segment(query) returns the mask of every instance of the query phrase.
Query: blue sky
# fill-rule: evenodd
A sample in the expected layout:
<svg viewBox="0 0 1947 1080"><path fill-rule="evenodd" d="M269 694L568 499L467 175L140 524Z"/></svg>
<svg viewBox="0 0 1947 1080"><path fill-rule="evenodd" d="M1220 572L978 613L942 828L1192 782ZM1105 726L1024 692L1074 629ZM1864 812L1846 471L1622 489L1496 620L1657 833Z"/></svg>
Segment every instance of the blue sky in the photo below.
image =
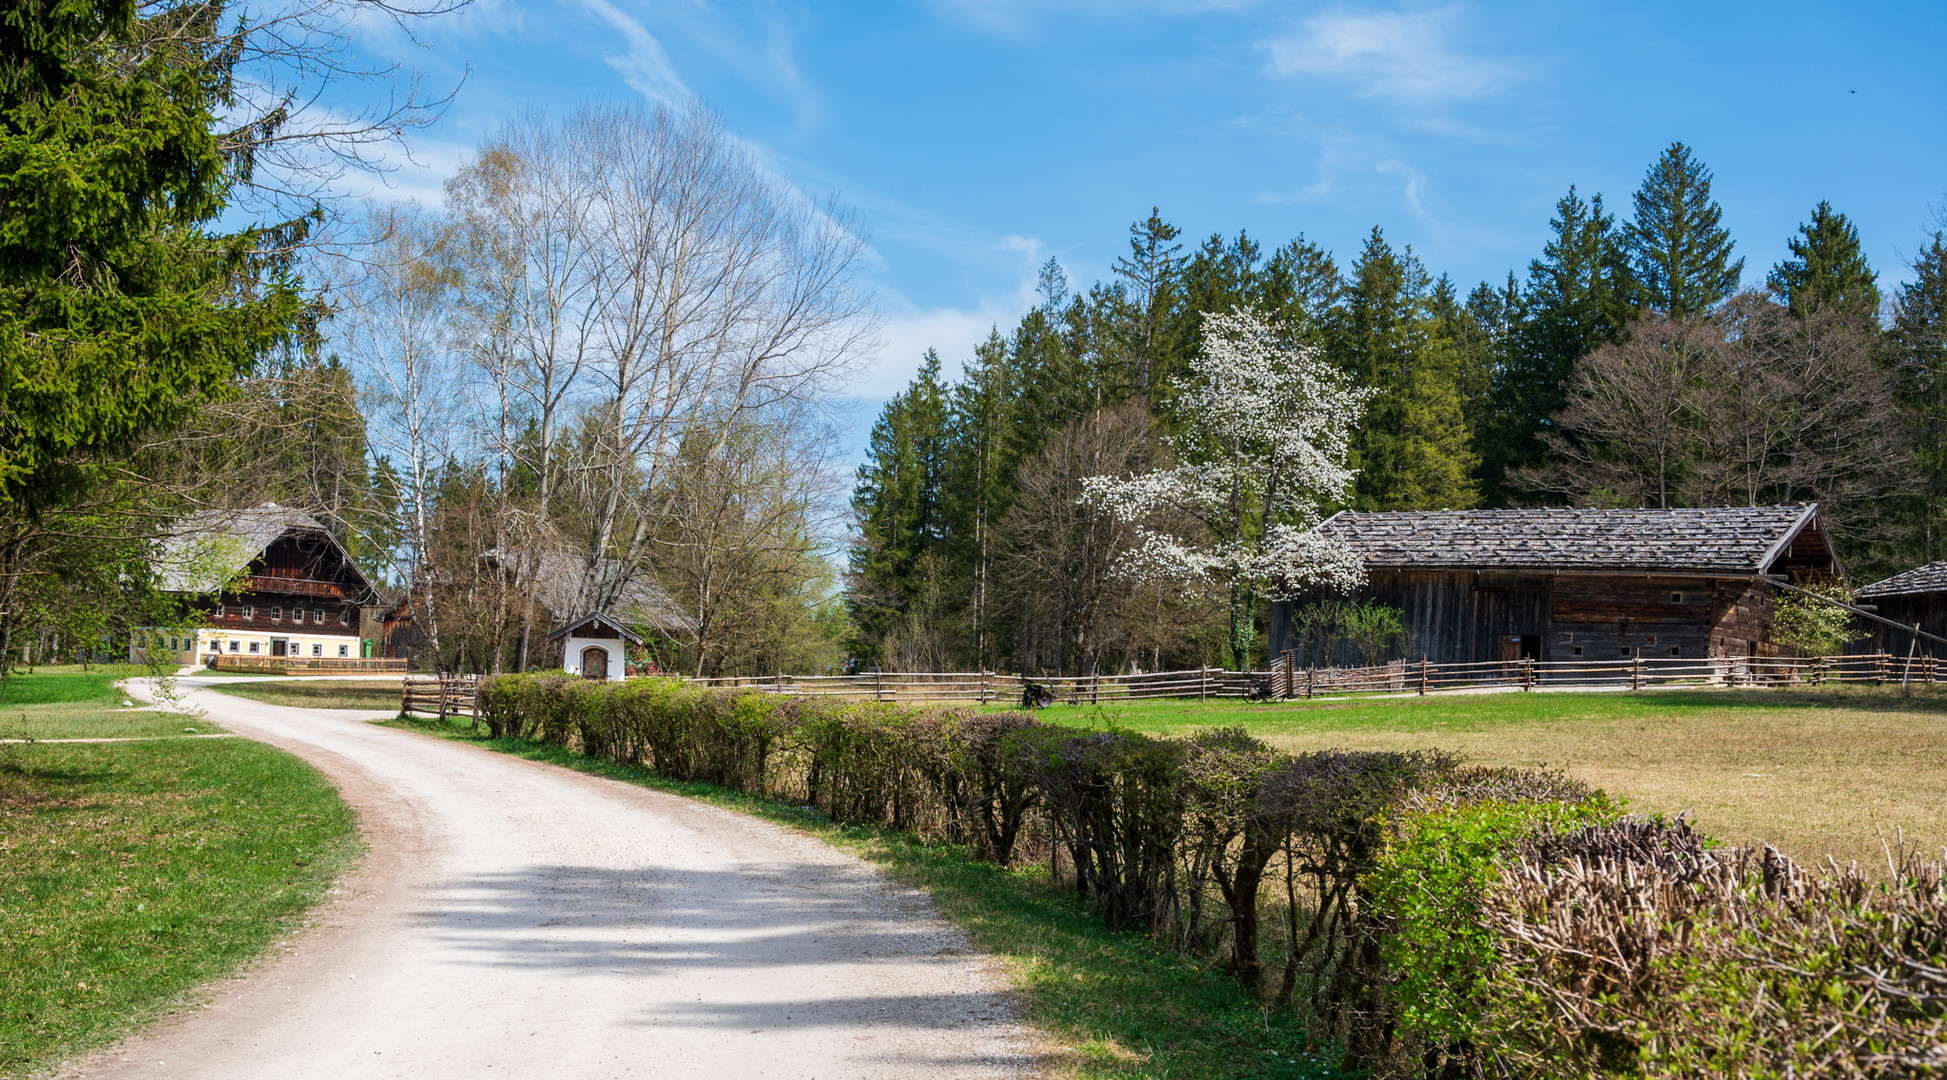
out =
<svg viewBox="0 0 1947 1080"><path fill-rule="evenodd" d="M1524 269L1545 241L1552 205L1572 183L1624 214L1647 165L1672 140L1689 142L1716 173L1715 192L1753 284L1785 253L1785 240L1821 198L1855 219L1884 286L1896 282L1947 192L1947 87L1937 49L1947 38L1947 3L1721 3L1358 5L1169 0L940 0L918 4L607 0L479 0L466 11L420 26L421 48L378 26L357 45L423 70L430 87L463 82L440 125L421 134L384 196L438 200L438 183L504 118L530 108L560 113L587 99L703 100L784 178L809 192L834 192L855 209L872 245L867 277L884 318L884 347L851 389L867 406L904 386L925 347L937 346L951 369L996 322L1005 329L1032 302L1035 268L1052 254L1080 285L1102 277L1152 204L1191 238L1243 229L1272 245L1302 233L1349 263L1373 224L1466 287Z"/></svg>

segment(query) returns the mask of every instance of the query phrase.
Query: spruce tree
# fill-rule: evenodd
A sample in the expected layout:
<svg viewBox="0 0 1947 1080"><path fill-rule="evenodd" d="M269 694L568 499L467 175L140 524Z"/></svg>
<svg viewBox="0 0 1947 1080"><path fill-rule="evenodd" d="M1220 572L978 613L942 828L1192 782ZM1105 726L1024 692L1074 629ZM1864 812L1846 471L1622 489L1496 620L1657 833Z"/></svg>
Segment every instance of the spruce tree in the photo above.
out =
<svg viewBox="0 0 1947 1080"><path fill-rule="evenodd" d="M1516 470L1541 466L1547 454L1541 435L1565 403L1567 382L1577 360L1603 343L1617 340L1633 312L1631 303L1634 287L1621 236L1599 193L1585 202L1571 185L1550 222L1553 234L1541 257L1529 263L1527 286L1516 302L1513 286L1509 285L1509 330L1491 393L1493 415L1481 444L1483 497L1491 505L1510 505L1524 494L1508 477Z"/></svg>
<svg viewBox="0 0 1947 1080"><path fill-rule="evenodd" d="M1623 232L1641 305L1678 320L1704 314L1739 288L1744 260L1732 258L1733 242L1721 225L1722 209L1711 197L1712 173L1683 143L1673 143L1648 171L1642 187L1634 196L1635 217Z"/></svg>
<svg viewBox="0 0 1947 1080"><path fill-rule="evenodd" d="M1117 259L1113 269L1125 289L1132 310L1131 355L1135 368L1129 377L1141 395L1152 399L1164 374L1162 358L1171 351L1167 340L1168 316L1178 285L1182 245L1175 242L1180 231L1160 218L1158 208L1153 207L1147 220L1131 224L1129 232L1130 255Z"/></svg>
<svg viewBox="0 0 1947 1080"><path fill-rule="evenodd" d="M1362 510L1462 508L1473 505L1476 495L1471 478L1474 457L1465 422L1461 384L1461 360L1454 349L1434 341L1427 309L1430 288L1426 273L1410 250L1395 252L1376 226L1344 282L1329 334L1328 356L1357 385L1375 390L1354 437L1354 459L1358 472L1352 504Z"/></svg>
<svg viewBox="0 0 1947 1080"><path fill-rule="evenodd" d="M1814 308L1840 309L1864 318L1877 318L1881 299L1875 276L1865 257L1856 228L1844 214L1834 211L1828 202L1822 200L1813 210L1811 220L1800 226L1799 233L1787 241L1792 256L1776 265L1768 277L1768 284L1785 300L1793 313L1802 316Z"/></svg>
<svg viewBox="0 0 1947 1080"><path fill-rule="evenodd" d="M1924 563L1947 559L1947 233L1936 232L1911 264L1913 280L1902 285L1894 301L1892 326L1887 336L1899 371L1900 396L1913 415L1916 455L1924 483L1911 562Z"/></svg>
<svg viewBox="0 0 1947 1080"><path fill-rule="evenodd" d="M262 356L298 335L308 316L286 254L302 238L307 221L226 233L216 228L234 184L250 170L249 154L228 151L219 137L226 107L239 92L233 70L239 49L220 32L225 3L176 5L139 20L132 0L13 0L0 13L0 327L0 411L7 435L0 443L0 503L14 503L31 515L76 499L97 480L98 462L115 459L146 437L181 424L209 399L225 397Z"/></svg>
<svg viewBox="0 0 1947 1080"><path fill-rule="evenodd" d="M937 560L944 532L942 493L947 451L946 394L939 378L940 361L936 351L927 350L921 371L907 389L890 400L872 429L865 463L858 469L852 502L861 536L851 552L848 604L860 636L854 644L857 656L878 661L878 645L905 612L920 582L922 565Z"/></svg>

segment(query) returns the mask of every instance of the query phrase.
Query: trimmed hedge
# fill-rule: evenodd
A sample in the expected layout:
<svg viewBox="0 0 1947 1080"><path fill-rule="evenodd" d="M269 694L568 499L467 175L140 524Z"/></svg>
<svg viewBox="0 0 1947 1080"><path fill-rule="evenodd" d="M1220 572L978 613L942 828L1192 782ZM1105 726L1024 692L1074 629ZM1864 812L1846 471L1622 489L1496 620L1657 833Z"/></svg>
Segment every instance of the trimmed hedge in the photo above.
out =
<svg viewBox="0 0 1947 1080"><path fill-rule="evenodd" d="M1621 805L1558 773L1471 768L1445 753L1278 751L1234 727L1176 740L1044 723L1030 713L928 708L694 688L675 680L587 681L559 675L507 675L482 682L479 712L494 737L536 739L693 781L817 808L838 821L898 829L959 843L997 865L1043 859L1116 929L1134 929L1225 965L1271 1009L1304 1009L1318 1038L1342 1046L1345 1066L1378 1076L1469 1077L1919 1076L1947 1073L1947 895L1939 866L1906 859L1892 883L1872 883L1852 870L1810 874L1771 851L1711 850L1687 823L1625 817Z"/></svg>

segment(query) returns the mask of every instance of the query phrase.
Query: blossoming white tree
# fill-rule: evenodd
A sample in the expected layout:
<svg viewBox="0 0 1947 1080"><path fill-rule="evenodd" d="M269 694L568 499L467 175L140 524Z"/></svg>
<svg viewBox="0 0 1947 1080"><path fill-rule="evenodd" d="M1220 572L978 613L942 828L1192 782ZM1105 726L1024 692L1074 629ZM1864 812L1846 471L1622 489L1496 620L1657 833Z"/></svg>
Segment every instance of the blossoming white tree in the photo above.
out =
<svg viewBox="0 0 1947 1080"><path fill-rule="evenodd" d="M1248 670L1253 649L1255 604L1260 597L1282 598L1315 586L1349 590L1363 583L1365 573L1357 556L1343 545L1310 535L1325 502L1343 496L1354 476L1346 464L1349 435L1370 392L1349 386L1315 347L1291 344L1253 311L1204 314L1204 342L1186 376L1177 380L1177 410L1188 429L1170 442L1180 465L1133 476L1086 477L1082 497L1137 525L1138 544L1123 560L1121 571L1134 578L1176 580L1187 588L1228 590L1230 609L1230 643L1234 665ZM1151 524L1172 512L1200 523L1208 535L1196 539Z"/></svg>

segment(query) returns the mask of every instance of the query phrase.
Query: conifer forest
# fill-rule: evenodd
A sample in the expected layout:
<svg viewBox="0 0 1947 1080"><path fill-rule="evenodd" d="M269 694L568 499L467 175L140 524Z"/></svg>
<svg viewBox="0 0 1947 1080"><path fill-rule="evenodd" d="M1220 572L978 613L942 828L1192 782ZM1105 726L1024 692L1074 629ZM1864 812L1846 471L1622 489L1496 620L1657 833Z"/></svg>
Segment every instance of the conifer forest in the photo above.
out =
<svg viewBox="0 0 1947 1080"><path fill-rule="evenodd" d="M1343 447L1349 482L1317 486L1306 500L1246 513L1207 514L1180 507L1172 536L1248 546L1282 523L1312 524L1333 512L1530 506L1665 507L1818 502L1857 583L1942 558L1947 504L1947 233L1916 236L1908 281L1884 292L1844 211L1824 202L1809 208L1784 260L1770 269L1746 268L1711 190L1712 173L1697 151L1678 142L1648 166L1640 188L1623 204L1571 187L1556 204L1548 242L1529 264L1499 281L1456 283L1374 228L1357 252L1328 252L1304 237L1184 236L1159 209L1133 224L1111 280L1078 284L1051 258L1041 273L1036 307L963 358L928 354L918 377L880 413L852 498L857 524L846 587L856 657L889 670L1011 670L1077 673L1257 664L1267 589L1192 575L1131 573L1141 526L1100 499L1084 498L1089 478L1222 465L1236 448L1194 410L1214 315L1251 311L1287 357L1321 363L1360 398Z"/></svg>

